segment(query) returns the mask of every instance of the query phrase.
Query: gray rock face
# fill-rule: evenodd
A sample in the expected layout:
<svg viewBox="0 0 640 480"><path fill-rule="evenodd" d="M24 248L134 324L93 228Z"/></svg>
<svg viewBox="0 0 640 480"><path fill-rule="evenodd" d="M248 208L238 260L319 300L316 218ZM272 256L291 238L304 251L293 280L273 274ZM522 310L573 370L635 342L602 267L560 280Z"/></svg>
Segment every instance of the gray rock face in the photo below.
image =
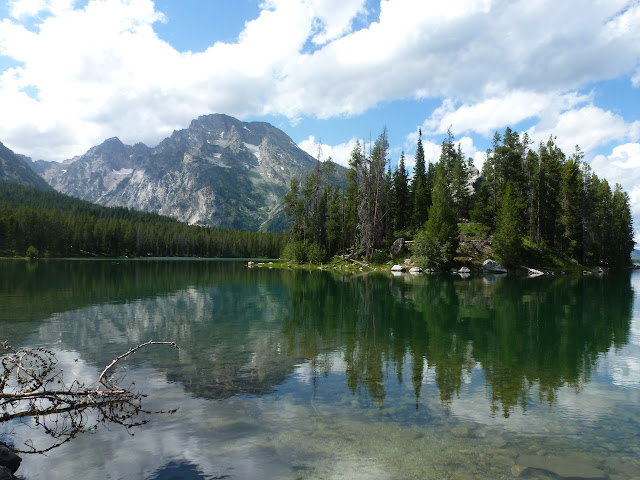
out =
<svg viewBox="0 0 640 480"><path fill-rule="evenodd" d="M482 267L484 271L495 273L507 273L507 270L497 262L494 260L487 259L483 263Z"/></svg>
<svg viewBox="0 0 640 480"><path fill-rule="evenodd" d="M406 252L404 238L397 238L393 243L390 248L390 254L392 258L396 258Z"/></svg>
<svg viewBox="0 0 640 480"><path fill-rule="evenodd" d="M191 224L201 224L227 228L257 230L267 228L270 221L282 214L282 198L292 177L301 177L313 167L315 160L296 145L285 133L269 124L261 122L245 123L225 115L215 114L200 117L192 122L188 129L176 131L153 149L139 143L129 147L116 138L109 139L80 156L61 163L36 161L35 168L50 185L60 192L106 206L120 206L170 216Z"/></svg>

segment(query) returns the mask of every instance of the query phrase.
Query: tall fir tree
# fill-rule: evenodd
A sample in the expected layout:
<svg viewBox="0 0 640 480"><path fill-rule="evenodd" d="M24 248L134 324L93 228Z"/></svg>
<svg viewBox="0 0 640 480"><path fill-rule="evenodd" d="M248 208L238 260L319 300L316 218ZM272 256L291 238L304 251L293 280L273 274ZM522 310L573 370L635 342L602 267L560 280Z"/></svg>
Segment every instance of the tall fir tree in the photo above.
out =
<svg viewBox="0 0 640 480"><path fill-rule="evenodd" d="M423 226L428 217L429 200L428 196L429 194L426 183L426 172L424 148L421 139L421 129L419 129L419 136L416 150L414 171L411 186L411 195L413 202L413 213L412 218L414 227L419 228Z"/></svg>
<svg viewBox="0 0 640 480"><path fill-rule="evenodd" d="M445 165L440 163L437 167L432 196L432 204L429 210L429 217L423 229L417 233L414 243L414 248L417 254L425 258L428 266L439 268L447 267L453 260L459 244L459 232L452 198L447 178Z"/></svg>
<svg viewBox="0 0 640 480"><path fill-rule="evenodd" d="M494 238L493 247L501 262L507 266L515 266L521 258L523 252L522 231L522 223L521 206L518 197L511 184L507 184L504 194L502 196L501 203L496 223L497 223Z"/></svg>
<svg viewBox="0 0 640 480"><path fill-rule="evenodd" d="M409 226L410 214L410 205L408 177L405 165L405 159L404 152L402 152L399 161L397 169L393 172L393 193L392 212L394 223L394 230L398 232L402 232Z"/></svg>

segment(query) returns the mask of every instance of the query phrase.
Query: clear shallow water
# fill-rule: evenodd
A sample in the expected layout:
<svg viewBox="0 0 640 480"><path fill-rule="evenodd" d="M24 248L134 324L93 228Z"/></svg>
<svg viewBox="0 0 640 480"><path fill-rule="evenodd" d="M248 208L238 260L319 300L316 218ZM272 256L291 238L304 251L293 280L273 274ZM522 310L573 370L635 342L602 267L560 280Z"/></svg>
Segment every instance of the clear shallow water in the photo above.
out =
<svg viewBox="0 0 640 480"><path fill-rule="evenodd" d="M26 456L19 472L27 478L197 479L202 478L365 479L572 478L640 479L640 273L618 276L545 278L428 276L420 277L356 276L317 272L248 269L243 261L98 261L0 262L0 336L15 347L44 345L54 349L63 369L91 380L117 355L148 339L177 341L181 351L159 347L140 351L126 361L126 380L149 395L146 406L151 409L180 408L174 415L155 415L132 436L116 425L86 434L44 456ZM47 442L45 434L20 423L0 427L5 440Z"/></svg>

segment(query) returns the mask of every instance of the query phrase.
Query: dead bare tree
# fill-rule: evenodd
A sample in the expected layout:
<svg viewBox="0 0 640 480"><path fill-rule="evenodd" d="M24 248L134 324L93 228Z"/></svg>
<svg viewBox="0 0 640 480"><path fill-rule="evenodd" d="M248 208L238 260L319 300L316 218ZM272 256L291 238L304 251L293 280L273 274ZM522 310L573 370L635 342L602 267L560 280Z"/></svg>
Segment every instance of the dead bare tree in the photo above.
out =
<svg viewBox="0 0 640 480"><path fill-rule="evenodd" d="M179 348L174 342L164 342L148 341L133 348L113 360L101 373L93 387L88 386L76 379L69 385L65 384L62 371L57 366L57 360L54 352L43 347L15 350L5 342L0 343L6 352L1 358L0 381L0 423L18 419L25 419L33 418L36 426L43 428L46 433L53 438L53 443L45 448L35 446L31 441L25 442L24 447L8 446L16 453L44 453L69 441L81 433L96 429L98 425L114 423L121 425L127 429L147 423L148 419L138 418L141 413L172 413L176 410L152 412L143 409L142 402L146 395L119 386L114 377L114 368L116 364L136 351L149 345L168 345Z"/></svg>

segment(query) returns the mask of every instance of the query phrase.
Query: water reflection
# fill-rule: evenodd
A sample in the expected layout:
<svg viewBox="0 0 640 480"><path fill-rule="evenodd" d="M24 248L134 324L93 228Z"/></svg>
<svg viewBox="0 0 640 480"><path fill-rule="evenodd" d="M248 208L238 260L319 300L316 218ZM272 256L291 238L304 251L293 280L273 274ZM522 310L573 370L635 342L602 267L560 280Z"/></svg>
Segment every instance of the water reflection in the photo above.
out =
<svg viewBox="0 0 640 480"><path fill-rule="evenodd" d="M313 358L313 374L323 374L322 352L344 347L345 376L350 389L355 392L364 387L378 405L383 407L385 396L384 380L390 367L401 383L403 369L409 368L418 405L426 369L434 370L441 402L448 407L474 369L481 368L490 395L492 412L500 411L507 418L516 406L526 410L534 385L540 400L553 405L559 387L568 386L577 391L588 381L599 357L611 348L619 348L627 343L630 329L633 294L628 277L623 275L606 279L573 277L527 279L515 277L493 282L429 276L415 278L410 282L382 276L371 276L364 280L358 278L300 273L284 280L291 291L292 313L284 318L283 328L297 355Z"/></svg>
<svg viewBox="0 0 640 480"><path fill-rule="evenodd" d="M513 478L513 468L536 463L525 455L587 457L610 476L640 473L640 466L628 459L640 453L636 445L640 388L633 373L640 363L638 313L633 314L634 290L640 276L518 278L437 276L338 275L318 272L249 269L241 262L169 262L41 262L27 269L25 263L0 263L0 310L3 316L2 333L15 346L43 344L53 347L72 369L94 375L117 354L148 339L177 341L181 349L178 357L155 350L143 352L128 362L128 378L149 395L150 409L181 408L175 416L155 418L132 438L119 430L90 436L89 440L70 444L57 458L55 474L45 461L30 460L26 471L34 478L71 478L81 459L91 459L91 478L169 478L174 474L190 478L447 478L458 472L460 478ZM34 430L18 428L12 433L17 441L35 436ZM552 478L553 473L537 473L539 478Z"/></svg>

